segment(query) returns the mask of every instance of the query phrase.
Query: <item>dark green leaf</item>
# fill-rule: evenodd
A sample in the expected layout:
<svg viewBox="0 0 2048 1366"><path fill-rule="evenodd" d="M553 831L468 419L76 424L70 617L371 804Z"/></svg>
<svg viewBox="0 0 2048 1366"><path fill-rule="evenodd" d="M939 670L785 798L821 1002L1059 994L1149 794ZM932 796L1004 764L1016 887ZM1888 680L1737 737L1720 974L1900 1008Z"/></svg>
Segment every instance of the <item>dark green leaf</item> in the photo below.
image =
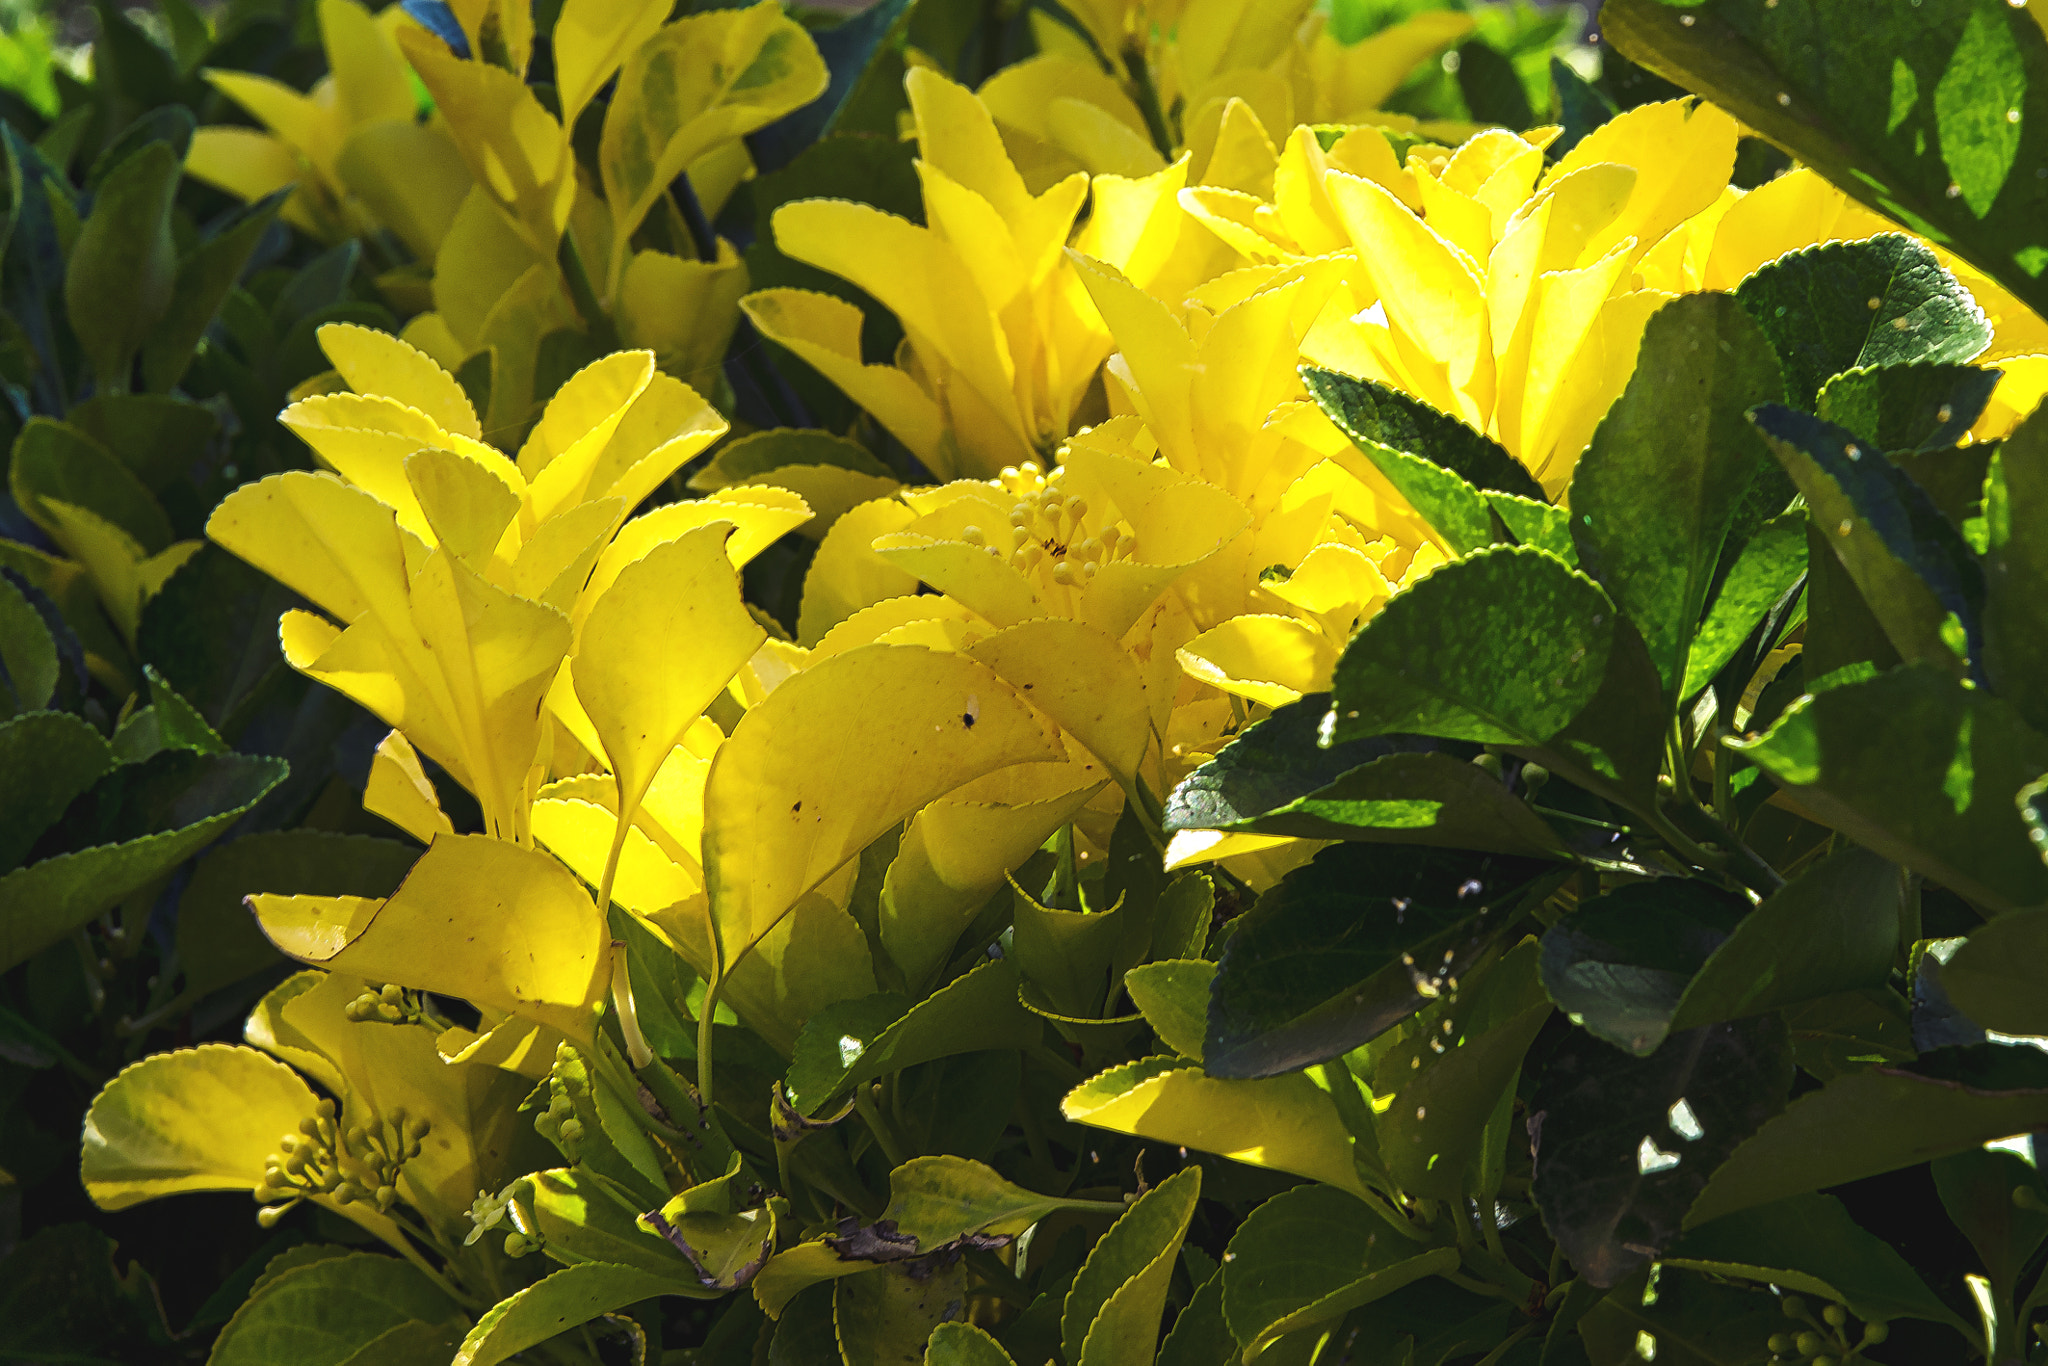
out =
<svg viewBox="0 0 2048 1366"><path fill-rule="evenodd" d="M1515 921L1532 892L1547 891L1546 864L1507 856L1452 853L1419 847L1348 844L1325 850L1263 895L1226 942L1212 994L1202 1056L1209 1074L1224 1077L1268 1077L1336 1057L1384 1032L1439 995Z"/></svg>
<svg viewBox="0 0 2048 1366"><path fill-rule="evenodd" d="M1737 287L1737 296L1777 349L1785 371L1785 397L1795 408L1815 412L1821 392L1834 377L1855 370L1910 365L1941 365L1969 361L1989 344L1992 331L1980 308L1927 247L1901 234L1887 234L1863 241L1825 244L1801 249L1763 267Z"/></svg>
<svg viewBox="0 0 2048 1366"><path fill-rule="evenodd" d="M2048 411L2036 411L1998 447L1985 486L1983 571L1987 582L1984 621L1986 668L1993 686L2037 729L2048 730L2048 539L2040 529L2048 525Z"/></svg>
<svg viewBox="0 0 2048 1366"><path fill-rule="evenodd" d="M1691 1228L1737 1211L1973 1149L1993 1139L2048 1126L2048 1058L2030 1047L1981 1044L1932 1051L1910 1065L1876 1067L1838 1077L1820 1090L1803 1094L1740 1146L1716 1172L1685 1218Z"/></svg>
<svg viewBox="0 0 2048 1366"><path fill-rule="evenodd" d="M154 142L166 142L178 163L185 161L196 127L196 121L190 109L174 104L152 109L136 119L112 138L95 159L86 176L84 187L88 194L97 193L113 170L128 158Z"/></svg>
<svg viewBox="0 0 2048 1366"><path fill-rule="evenodd" d="M1841 993L1884 987L1896 956L1904 907L1905 880L1899 868L1864 850L1850 846L1809 867L1743 919L1687 985L1670 1023L1677 1030L1766 1012Z"/></svg>
<svg viewBox="0 0 2048 1366"><path fill-rule="evenodd" d="M1742 1288L1685 1271L1642 1268L1589 1308L1576 1326L1586 1355L1577 1359L1612 1366L1643 1361L1641 1347L1647 1338L1660 1366L1749 1366L1769 1360L1768 1338L1790 1326L1776 1296L1761 1289Z"/></svg>
<svg viewBox="0 0 2048 1366"><path fill-rule="evenodd" d="M1473 118L1482 122L1497 124L1516 131L1529 128L1538 123L1513 63L1484 40L1472 40L1459 46L1458 84Z"/></svg>
<svg viewBox="0 0 2048 1366"><path fill-rule="evenodd" d="M2009 1151L1975 1149L1936 1159L1931 1165L1933 1181L1951 1221L1968 1238L1992 1284L1996 1304L2013 1304L2025 1269L2048 1235L2048 1215L2041 1208L2047 1188L2032 1163ZM2029 1206L2021 1206L2016 1198L2022 1191L2031 1196Z"/></svg>
<svg viewBox="0 0 2048 1366"><path fill-rule="evenodd" d="M1016 967L1007 960L979 965L886 1025L881 1017L895 1007L869 997L873 1004L858 1023L866 1033L855 1035L850 1018L839 1018L836 1036L819 1024L826 1012L805 1023L788 1082L792 1104L809 1116L841 1090L913 1065L963 1053L1032 1046L1041 1036L1042 1024L1017 1002L1018 979ZM859 1047L842 1043L851 1037Z"/></svg>
<svg viewBox="0 0 2048 1366"><path fill-rule="evenodd" d="M277 645L277 621L284 611L298 603L296 595L216 545L208 544L177 570L144 608L137 639L138 651L219 731L232 735L239 730L267 682L287 672Z"/></svg>
<svg viewBox="0 0 2048 1366"><path fill-rule="evenodd" d="M0 705L9 713L39 711L51 705L63 677L57 642L34 602L10 578L0 578Z"/></svg>
<svg viewBox="0 0 2048 1366"><path fill-rule="evenodd" d="M1328 1321L1445 1267L1440 1254L1419 1256L1423 1249L1353 1196L1328 1185L1304 1185L1276 1196L1252 1211L1232 1236L1221 1273L1223 1318L1240 1347L1263 1346L1283 1333Z"/></svg>
<svg viewBox="0 0 2048 1366"><path fill-rule="evenodd" d="M1334 671L1331 737L1338 741L1394 732L1414 732L1470 741L1549 749L1560 766L1633 787L1648 787L1659 764L1660 711L1656 674L1636 633L1597 585L1550 554L1534 549L1493 548L1441 567L1395 596L1350 643Z"/></svg>
<svg viewBox="0 0 2048 1366"><path fill-rule="evenodd" d="M460 1310L420 1270L396 1258L374 1253L352 1253L299 1265L263 1282L221 1331L209 1359L212 1366L266 1366L286 1360L308 1366L340 1366L360 1348L389 1330L413 1321L437 1325L460 1323Z"/></svg>
<svg viewBox="0 0 2048 1366"><path fill-rule="evenodd" d="M1220 1269L1197 1287L1189 1304L1180 1311L1159 1350L1154 1366L1234 1366L1238 1359L1238 1350L1225 1318L1223 1305L1224 1281Z"/></svg>
<svg viewBox="0 0 2048 1366"><path fill-rule="evenodd" d="M1202 1186L1202 1167L1192 1164L1141 1195L1092 1248L1066 1298L1061 1318L1061 1338L1066 1360L1078 1366L1118 1366L1156 1348L1172 1264L1190 1224Z"/></svg>
<svg viewBox="0 0 2048 1366"><path fill-rule="evenodd" d="M1960 645L1974 671L1981 670L1984 576L1959 533L1922 490L1865 437L1774 403L1757 409L1753 421L1806 500L1812 519L1881 623L1893 645L1907 662L1927 660L1958 671L1966 665L1957 658ZM1959 627L1961 640L1950 638Z"/></svg>
<svg viewBox="0 0 2048 1366"><path fill-rule="evenodd" d="M1904 1317L1960 1324L1956 1316L1889 1244L1856 1224L1840 1201L1823 1195L1801 1195L1720 1218L1683 1234L1667 1251L1664 1263L1713 1274L1755 1280L1842 1303L1859 1319L1878 1322Z"/></svg>
<svg viewBox="0 0 2048 1366"><path fill-rule="evenodd" d="M1494 543L1493 524L1483 492L1491 489L1545 503L1541 485L1506 450L1480 432L1410 396L1377 383L1306 366L1302 377L1309 391L1332 420L1457 551L1466 552Z"/></svg>
<svg viewBox="0 0 2048 1366"><path fill-rule="evenodd" d="M2000 916L1970 934L1966 942L1940 966L1940 983L1953 1005L1978 1026L2008 1034L2032 1036L2048 1034L2048 956L2048 911L2035 910Z"/></svg>
<svg viewBox="0 0 2048 1366"><path fill-rule="evenodd" d="M1561 126L1561 133L1546 150L1546 159L1554 163L1564 158L1586 136L1613 118L1617 112L1616 106L1606 95L1589 83L1559 57L1553 56L1550 62L1550 73L1556 96L1555 119Z"/></svg>
<svg viewBox="0 0 2048 1366"><path fill-rule="evenodd" d="M101 187L65 270L65 300L68 319L102 386L117 392L128 388L128 369L135 355L165 315L174 293L178 268L169 219L181 169L179 155L167 144L153 143L121 162Z"/></svg>
<svg viewBox="0 0 2048 1366"><path fill-rule="evenodd" d="M1518 544L1529 545L1548 551L1576 567L1577 551L1571 535L1569 509L1498 491L1487 491L1484 497L1491 511Z"/></svg>
<svg viewBox="0 0 2048 1366"><path fill-rule="evenodd" d="M1793 1078L1784 1026L1771 1016L1672 1033L1648 1058L1632 1057L1582 1031L1569 1032L1543 1062L1529 1106L1536 1176L1531 1192L1551 1233L1579 1273L1596 1286L1612 1286L1668 1248L1680 1232L1687 1211L1722 1160L1782 1108Z"/></svg>
<svg viewBox="0 0 2048 1366"><path fill-rule="evenodd" d="M1732 296L1697 293L1672 300L1649 318L1628 387L1606 414L1576 468L1570 492L1571 528L1581 567L1607 591L1639 630L1673 706L1677 705L1690 650L1731 530L1745 538L1750 528L1733 525L1744 499L1757 479L1778 477L1745 413L1782 395L1784 382L1765 338Z"/></svg>
<svg viewBox="0 0 2048 1366"><path fill-rule="evenodd" d="M1952 364L1910 364L1847 371L1828 381L1820 392L1816 413L1825 420L1846 429L1871 435L1884 452L1895 455L1943 451L1955 446L1979 419L2001 377L1997 370Z"/></svg>
<svg viewBox="0 0 2048 1366"><path fill-rule="evenodd" d="M180 262L161 325L151 330L142 346L142 377L146 389L165 394L184 378L198 345L288 196L281 191L245 207L234 219Z"/></svg>
<svg viewBox="0 0 2048 1366"><path fill-rule="evenodd" d="M1672 1028L1674 1014L1693 976L1724 942L1749 907L1743 899L1694 880L1662 879L1626 886L1588 903L1543 934L1542 979L1551 999L1591 1034L1640 1057L1656 1052Z"/></svg>
<svg viewBox="0 0 2048 1366"><path fill-rule="evenodd" d="M45 830L62 816L71 803L113 765L114 757L105 739L87 722L65 712L35 712L16 717L0 725L0 771L12 776L0 789L0 871L18 866Z"/></svg>
<svg viewBox="0 0 2048 1366"><path fill-rule="evenodd" d="M382 898L394 892L420 851L400 841L306 829L250 834L209 852L198 864L179 901L176 936L179 959L186 971L184 991L194 998L282 961L242 901L251 894L354 896Z"/></svg>
<svg viewBox="0 0 2048 1366"><path fill-rule="evenodd" d="M115 1241L99 1229L79 1222L40 1228L0 1261L0 1357L12 1362L124 1360L151 1349L150 1326L161 1336L163 1331L152 1288L137 1267L126 1280L117 1269Z"/></svg>
<svg viewBox="0 0 2048 1366"><path fill-rule="evenodd" d="M158 394L99 395L71 408L65 421L97 442L131 471L152 492L161 493L178 482L191 480L194 464L203 458L220 425L214 413L197 403Z"/></svg>
<svg viewBox="0 0 2048 1366"><path fill-rule="evenodd" d="M1884 670L1900 664L1899 652L1831 544L1840 534L1806 517L1807 570L1805 634L1800 659L1793 663L1816 681L1852 665Z"/></svg>
<svg viewBox="0 0 2048 1366"><path fill-rule="evenodd" d="M1719 0L1681 9L1651 0L1618 0L1602 10L1601 29L1611 44L1637 62L1716 103L1862 201L1970 260L2037 310L2048 303L2039 278L2045 264L2039 230L2048 197L2048 182L2036 176L2039 130L2048 123L2048 46L2033 13L2000 0L1931 0L1874 11L1865 0L1807 0L1788 10L1765 0ZM1818 328L1826 315L1817 310L1806 314ZM1861 306L1872 290L1843 302ZM1794 295L1787 306L1811 308Z"/></svg>
<svg viewBox="0 0 2048 1366"><path fill-rule="evenodd" d="M1969 689L1934 667L1915 665L1803 698L1759 739L1728 742L1777 780L1800 809L1878 852L1995 911L2039 906L2048 901L2048 873L2013 802L2022 786L2048 769L2048 739L2027 728L2008 705L1978 689Z"/></svg>
<svg viewBox="0 0 2048 1366"><path fill-rule="evenodd" d="M1485 1179L1485 1167L1497 1169L1511 1116L1512 1089L1526 1052L1553 1011L1538 979L1537 946L1526 941L1435 1002L1418 1017L1415 1029L1378 1058L1372 1081L1376 1098L1392 1100L1375 1124L1382 1159L1401 1190L1437 1199L1491 1199L1499 1179Z"/></svg>
<svg viewBox="0 0 2048 1366"><path fill-rule="evenodd" d="M43 507L44 499L85 508L132 536L146 554L157 554L171 543L174 533L168 518L143 481L97 442L69 424L38 416L27 423L15 441L9 475L11 492L23 511L47 531L57 531L59 524Z"/></svg>
<svg viewBox="0 0 2048 1366"><path fill-rule="evenodd" d="M1745 544L1721 582L1691 644L1679 698L1690 699L1734 661L1748 662L1750 668L1740 679L1743 685L1774 644L1792 604L1786 599L1800 584L1807 567L1807 517L1799 511L1773 518L1759 526ZM1735 696L1721 699L1723 715L1731 714L1741 694L1738 687L1730 685ZM1776 623L1768 639L1754 639L1759 626Z"/></svg>
<svg viewBox="0 0 2048 1366"><path fill-rule="evenodd" d="M129 774L117 770L78 798L56 829L110 841L48 858L0 878L0 970L18 963L151 883L224 832L230 824L286 776L287 767L282 760L235 755L201 755L188 751L166 751Z"/></svg>

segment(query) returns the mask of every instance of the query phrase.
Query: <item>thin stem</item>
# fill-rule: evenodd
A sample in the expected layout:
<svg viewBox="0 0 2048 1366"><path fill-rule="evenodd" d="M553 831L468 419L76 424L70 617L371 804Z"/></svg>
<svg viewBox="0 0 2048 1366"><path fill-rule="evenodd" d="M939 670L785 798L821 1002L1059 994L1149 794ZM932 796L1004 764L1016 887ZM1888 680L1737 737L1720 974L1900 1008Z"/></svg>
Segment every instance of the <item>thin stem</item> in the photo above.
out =
<svg viewBox="0 0 2048 1366"><path fill-rule="evenodd" d="M1453 1271L1446 1271L1438 1273L1441 1278L1470 1292L1519 1304L1520 1300L1509 1291L1497 1285Z"/></svg>
<svg viewBox="0 0 2048 1366"><path fill-rule="evenodd" d="M713 970L707 981L697 1024L697 1085L699 1102L708 1115L714 1098L713 1022L719 991L723 983L723 973L719 963L719 951L714 943Z"/></svg>
<svg viewBox="0 0 2048 1366"><path fill-rule="evenodd" d="M870 1087L864 1084L855 1089L855 1104L860 1114L892 1168L902 1166L906 1160L896 1136L881 1115L879 1107L875 1105Z"/></svg>

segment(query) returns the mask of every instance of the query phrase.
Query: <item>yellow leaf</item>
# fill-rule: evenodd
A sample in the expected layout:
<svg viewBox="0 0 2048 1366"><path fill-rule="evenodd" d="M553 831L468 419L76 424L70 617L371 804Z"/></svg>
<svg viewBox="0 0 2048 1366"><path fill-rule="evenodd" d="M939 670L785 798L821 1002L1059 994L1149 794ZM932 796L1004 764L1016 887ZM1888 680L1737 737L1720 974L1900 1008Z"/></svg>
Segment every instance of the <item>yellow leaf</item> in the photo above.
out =
<svg viewBox="0 0 2048 1366"><path fill-rule="evenodd" d="M485 61L458 60L441 40L419 29L404 29L398 40L435 102L479 188L488 190L512 217L530 244L551 257L572 208L575 188L574 166L561 125L536 99L520 75Z"/></svg>
<svg viewBox="0 0 2048 1366"><path fill-rule="evenodd" d="M1340 646L1327 641L1312 625L1287 616L1243 615L1232 618L1203 633L1179 651L1180 662L1190 676L1232 694L1275 708L1298 699L1302 694L1327 688Z"/></svg>
<svg viewBox="0 0 2048 1366"><path fill-rule="evenodd" d="M1118 642L1085 623L1059 618L1042 618L1010 627L969 646L966 652L987 666L1104 763L1113 777L1129 791L1152 738L1144 685L1134 662Z"/></svg>
<svg viewBox="0 0 2048 1366"><path fill-rule="evenodd" d="M590 470L587 488L574 497L619 497L630 512L685 463L728 431L726 420L690 386L658 370L615 430L612 438ZM551 488L546 471L536 484L535 503L538 508L543 490Z"/></svg>
<svg viewBox="0 0 2048 1366"><path fill-rule="evenodd" d="M336 112L345 128L385 119L411 120L416 114L412 85L405 61L389 31L357 0L319 0L318 21L332 79Z"/></svg>
<svg viewBox="0 0 2048 1366"><path fill-rule="evenodd" d="M374 754L364 792L363 807L369 813L384 818L423 844L430 844L436 835L453 833L453 826L441 807L438 796L424 772L416 751L401 731L393 730L380 742Z"/></svg>
<svg viewBox="0 0 2048 1366"><path fill-rule="evenodd" d="M871 994L876 991L868 942L858 923L832 899L815 892L802 897L730 971L721 984L719 1000L776 1051L788 1057L803 1022L825 1006ZM715 955L706 899L699 895L653 917L686 961L708 978L714 970Z"/></svg>
<svg viewBox="0 0 2048 1366"><path fill-rule="evenodd" d="M660 0L565 0L551 36L563 126L573 128L582 109L628 57L659 30L671 7Z"/></svg>
<svg viewBox="0 0 2048 1366"><path fill-rule="evenodd" d="M481 465L447 451L425 448L405 458L404 473L438 546L480 574L487 571L501 536L521 508L519 494Z"/></svg>
<svg viewBox="0 0 2048 1366"><path fill-rule="evenodd" d="M346 624L373 613L387 620L403 620L408 610L408 563L426 559L425 545L396 525L392 509L332 474L295 471L269 477L235 490L216 507L207 525L208 537Z"/></svg>
<svg viewBox="0 0 2048 1366"><path fill-rule="evenodd" d="M810 519L810 510L794 495L778 489L754 486L719 491L709 497L668 504L627 522L600 555L572 618L579 630L595 602L610 588L624 569L659 546L697 529L724 522L735 528L725 544L726 555L738 569L780 537Z"/></svg>
<svg viewBox="0 0 2048 1366"><path fill-rule="evenodd" d="M748 269L730 242L719 239L716 262L690 260L654 250L635 252L626 267L614 314L626 345L653 350L665 372L708 389L718 381L719 371L738 320L740 301L749 288Z"/></svg>
<svg viewBox="0 0 2048 1366"><path fill-rule="evenodd" d="M303 168L289 145L265 133L245 127L221 126L202 128L195 133L186 158L185 171L190 176L251 202L298 182Z"/></svg>
<svg viewBox="0 0 2048 1366"><path fill-rule="evenodd" d="M645 351L627 351L610 354L582 368L555 393L518 454L518 468L528 481L535 481L556 460L567 460L571 469L585 472L595 464L628 412L650 383L655 370L653 354Z"/></svg>
<svg viewBox="0 0 2048 1366"><path fill-rule="evenodd" d="M432 261L453 225L457 213L474 183L457 147L442 126L420 124L409 118L384 120L362 126L347 136L336 158L335 173L346 190L365 206L376 221L391 230L422 261Z"/></svg>
<svg viewBox="0 0 2048 1366"><path fill-rule="evenodd" d="M303 962L379 982L460 997L478 1006L534 1020L588 1045L594 1026L593 1008L608 987L610 938L602 916L574 875L546 854L485 836L444 835L434 841L390 899L254 895L248 900L265 932L284 953Z"/></svg>
<svg viewBox="0 0 2048 1366"><path fill-rule="evenodd" d="M945 441L945 419L939 408L911 375L891 365L863 363L859 339L864 316L858 307L834 296L800 289L770 289L749 294L740 301L741 308L766 338L790 350L847 394L942 479L958 475L957 457Z"/></svg>
<svg viewBox="0 0 2048 1366"><path fill-rule="evenodd" d="M427 355L398 337L356 324L332 323L321 326L316 333L322 352L357 394L384 396L424 414L443 431L481 441L482 434L475 411L457 380Z"/></svg>
<svg viewBox="0 0 2048 1366"><path fill-rule="evenodd" d="M534 804L531 820L535 838L592 886L601 884L618 830L615 816L605 804L552 794L562 785L551 785ZM615 870L610 899L634 913L646 918L703 891L699 869L672 861L640 827L628 823Z"/></svg>
<svg viewBox="0 0 2048 1366"><path fill-rule="evenodd" d="M695 13L661 29L626 60L604 122L598 155L605 195L615 218L615 245L608 277L608 297L616 297L629 240L660 195L679 174L720 145L754 131L823 94L830 76L809 35L772 0L746 8Z"/></svg>
<svg viewBox="0 0 2048 1366"><path fill-rule="evenodd" d="M280 81L256 74L224 70L208 70L203 73L208 83L271 130L282 142L324 176L330 176L339 144L339 131L330 112L310 98Z"/></svg>
<svg viewBox="0 0 2048 1366"><path fill-rule="evenodd" d="M912 820L886 872L879 915L882 945L911 985L928 983L986 899L1002 887L1005 876L1019 866L1105 785L1102 770L1089 764L1018 764L975 780L922 809Z"/></svg>
<svg viewBox="0 0 2048 1366"><path fill-rule="evenodd" d="M1366 1193L1351 1156L1353 1142L1328 1095L1301 1073L1257 1080L1225 1080L1205 1076L1199 1066L1180 1058L1154 1057L1113 1069L1079 1086L1062 1101L1062 1111L1070 1121L1214 1153L1235 1161L1323 1181L1355 1194Z"/></svg>
<svg viewBox="0 0 2048 1366"><path fill-rule="evenodd" d="M292 1069L250 1048L215 1043L153 1055L124 1069L94 1100L85 1117L81 1174L87 1193L101 1209L118 1210L161 1196L190 1191L255 1190L263 1180L266 1159L275 1154L280 1134L297 1134L299 1122L314 1116L318 1098Z"/></svg>
<svg viewBox="0 0 2048 1366"><path fill-rule="evenodd" d="M901 529L916 518L910 507L890 497L858 505L840 517L822 541L805 578L798 620L798 642L815 646L827 632L871 604L916 593L919 577L898 567L872 549L877 538Z"/></svg>
<svg viewBox="0 0 2048 1366"><path fill-rule="evenodd" d="M624 568L591 609L583 625L571 671L577 695L590 719L617 781L620 813L629 822L663 761L685 732L767 636L742 602L738 578L724 548L728 527L717 524L685 533Z"/></svg>
<svg viewBox="0 0 2048 1366"><path fill-rule="evenodd" d="M621 499L611 498L576 505L543 522L514 557L505 583L515 595L541 602L565 615L572 610L625 507Z"/></svg>
<svg viewBox="0 0 2048 1366"><path fill-rule="evenodd" d="M714 760L707 785L704 859L722 964L735 962L802 896L891 826L953 788L998 767L1063 758L1050 729L994 673L970 658L917 648L875 645L840 654L790 678L742 718Z"/></svg>

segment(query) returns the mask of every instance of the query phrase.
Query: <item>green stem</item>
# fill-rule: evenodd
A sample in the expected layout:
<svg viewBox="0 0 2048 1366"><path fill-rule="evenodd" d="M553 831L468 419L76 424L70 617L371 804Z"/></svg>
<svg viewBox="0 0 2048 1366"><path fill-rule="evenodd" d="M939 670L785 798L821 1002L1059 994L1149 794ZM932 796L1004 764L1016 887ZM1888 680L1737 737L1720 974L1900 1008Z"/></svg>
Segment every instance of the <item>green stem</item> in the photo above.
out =
<svg viewBox="0 0 2048 1366"><path fill-rule="evenodd" d="M1123 65L1128 75L1130 92L1145 121L1148 133L1163 158L1171 161L1175 154L1174 140L1168 128L1164 110L1141 42L1133 39L1121 54Z"/></svg>
<svg viewBox="0 0 2048 1366"><path fill-rule="evenodd" d="M874 1103L870 1087L864 1084L855 1088L855 1104L860 1114L892 1168L902 1166L906 1160L896 1136L881 1115L880 1108Z"/></svg>
<svg viewBox="0 0 2048 1366"><path fill-rule="evenodd" d="M697 1086L699 1103L708 1114L712 1106L714 1094L713 1026L718 994L724 980L717 959L718 948L714 945L713 972L706 982L706 990L701 1004L697 1026Z"/></svg>

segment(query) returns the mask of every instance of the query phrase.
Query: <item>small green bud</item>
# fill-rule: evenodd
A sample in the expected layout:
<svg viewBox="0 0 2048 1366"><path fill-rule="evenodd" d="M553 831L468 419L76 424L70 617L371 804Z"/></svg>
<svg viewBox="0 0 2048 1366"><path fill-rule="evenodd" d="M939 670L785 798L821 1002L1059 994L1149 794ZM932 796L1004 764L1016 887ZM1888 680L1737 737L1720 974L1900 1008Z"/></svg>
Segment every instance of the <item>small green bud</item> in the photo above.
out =
<svg viewBox="0 0 2048 1366"><path fill-rule="evenodd" d="M337 1187L333 1193L337 1203L348 1204L364 1198L366 1193L354 1181L345 1179Z"/></svg>
<svg viewBox="0 0 2048 1366"><path fill-rule="evenodd" d="M559 1133L563 1142L572 1145L580 1142L583 1131L583 1127L579 1119L571 1117L562 1121L559 1126Z"/></svg>
<svg viewBox="0 0 2048 1366"><path fill-rule="evenodd" d="M331 1120L336 1116L336 1103L331 1099L321 1099L316 1106L316 1113L321 1119Z"/></svg>
<svg viewBox="0 0 2048 1366"><path fill-rule="evenodd" d="M267 1205L258 1210L256 1217L260 1227L266 1230L274 1228L281 1219L298 1203L294 1201L287 1204Z"/></svg>
<svg viewBox="0 0 2048 1366"><path fill-rule="evenodd" d="M1840 1366L1836 1358L1831 1355L1817 1355L1812 1360L1812 1366Z"/></svg>
<svg viewBox="0 0 2048 1366"><path fill-rule="evenodd" d="M1806 1311L1805 1301L1801 1298L1796 1296L1785 1296L1780 1301L1781 1312L1787 1316L1796 1318L1804 1316Z"/></svg>
<svg viewBox="0 0 2048 1366"><path fill-rule="evenodd" d="M1814 1356L1819 1354L1826 1344L1818 1334L1809 1331L1798 1334L1795 1340L1795 1348L1801 1356Z"/></svg>
<svg viewBox="0 0 2048 1366"><path fill-rule="evenodd" d="M1532 762L1524 765L1521 771L1521 780L1525 797L1534 798L1551 777L1550 771L1545 766Z"/></svg>
<svg viewBox="0 0 2048 1366"><path fill-rule="evenodd" d="M1472 759L1472 763L1497 781L1503 778L1503 761L1499 755L1490 753L1481 753Z"/></svg>
<svg viewBox="0 0 2048 1366"><path fill-rule="evenodd" d="M1792 1347L1792 1340L1790 1336L1782 1333L1770 1335L1766 1344L1767 1350L1776 1355L1782 1355L1788 1353Z"/></svg>
<svg viewBox="0 0 2048 1366"><path fill-rule="evenodd" d="M1823 1308L1822 1315L1825 1322L1833 1327L1839 1328L1845 1325L1848 1319L1847 1311L1841 1305L1831 1304Z"/></svg>
<svg viewBox="0 0 2048 1366"><path fill-rule="evenodd" d="M1889 1328L1887 1323L1881 1322L1866 1323L1863 1331L1862 1338L1864 1345L1876 1345L1885 1342L1889 1336Z"/></svg>

